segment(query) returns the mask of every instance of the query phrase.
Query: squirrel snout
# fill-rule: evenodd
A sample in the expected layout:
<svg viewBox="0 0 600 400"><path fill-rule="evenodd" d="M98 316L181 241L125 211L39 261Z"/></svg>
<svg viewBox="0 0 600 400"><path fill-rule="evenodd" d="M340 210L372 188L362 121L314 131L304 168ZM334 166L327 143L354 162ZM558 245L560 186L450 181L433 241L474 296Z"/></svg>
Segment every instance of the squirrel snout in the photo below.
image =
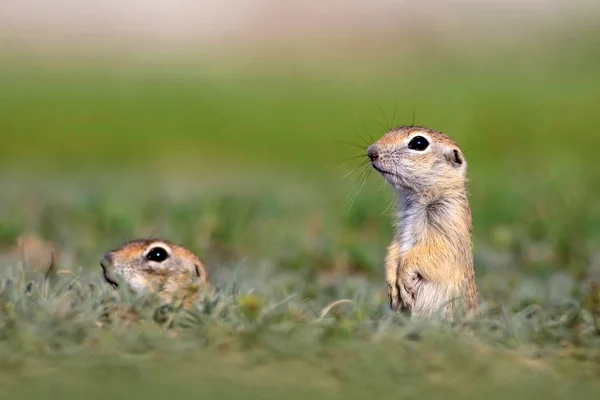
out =
<svg viewBox="0 0 600 400"><path fill-rule="evenodd" d="M103 271L103 275L106 281L112 285L116 289L119 285L114 279L112 275L112 268L114 259L113 254L109 252L103 255L100 262Z"/></svg>
<svg viewBox="0 0 600 400"><path fill-rule="evenodd" d="M111 253L105 253L101 259L100 263L103 269L106 270L112 266L114 260L113 259L113 254Z"/></svg>
<svg viewBox="0 0 600 400"><path fill-rule="evenodd" d="M370 159L372 161L376 161L379 157L379 150L375 144L372 145L367 148L367 155Z"/></svg>

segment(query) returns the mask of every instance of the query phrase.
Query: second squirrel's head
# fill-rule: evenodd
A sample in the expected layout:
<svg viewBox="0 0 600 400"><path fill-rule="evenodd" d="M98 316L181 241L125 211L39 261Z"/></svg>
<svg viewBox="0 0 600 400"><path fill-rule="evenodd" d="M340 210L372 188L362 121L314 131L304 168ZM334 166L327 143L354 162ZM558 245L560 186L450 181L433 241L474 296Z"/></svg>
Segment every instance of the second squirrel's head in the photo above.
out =
<svg viewBox="0 0 600 400"><path fill-rule="evenodd" d="M376 170L395 188L400 191L409 191L423 194L430 193L435 194L441 190L459 188L464 187L466 179L466 162L459 146L449 137L439 132L427 128L412 126L403 126L392 129L367 149L367 154L371 161L372 167Z"/></svg>
<svg viewBox="0 0 600 400"><path fill-rule="evenodd" d="M203 263L191 252L185 248L163 240L138 239L127 243L120 247L104 254L100 262L105 280L114 286L118 286L118 280L122 280L134 292L150 289L156 290L166 285L168 291L174 291L179 287L183 288L191 282L197 282L201 284L208 283L208 275Z"/></svg>

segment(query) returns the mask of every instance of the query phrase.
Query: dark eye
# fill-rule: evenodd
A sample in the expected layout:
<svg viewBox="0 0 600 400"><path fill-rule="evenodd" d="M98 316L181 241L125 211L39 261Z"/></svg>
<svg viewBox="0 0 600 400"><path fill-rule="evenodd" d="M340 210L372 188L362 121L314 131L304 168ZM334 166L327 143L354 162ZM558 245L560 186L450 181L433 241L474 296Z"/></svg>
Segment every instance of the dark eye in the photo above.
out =
<svg viewBox="0 0 600 400"><path fill-rule="evenodd" d="M424 151L429 145L429 143L426 138L425 138L421 136L416 136L411 139L411 140L408 145L408 148L413 150L420 151Z"/></svg>
<svg viewBox="0 0 600 400"><path fill-rule="evenodd" d="M146 258L151 261L160 262L162 262L168 258L168 254L166 250L164 248L160 247L153 247L147 254Z"/></svg>

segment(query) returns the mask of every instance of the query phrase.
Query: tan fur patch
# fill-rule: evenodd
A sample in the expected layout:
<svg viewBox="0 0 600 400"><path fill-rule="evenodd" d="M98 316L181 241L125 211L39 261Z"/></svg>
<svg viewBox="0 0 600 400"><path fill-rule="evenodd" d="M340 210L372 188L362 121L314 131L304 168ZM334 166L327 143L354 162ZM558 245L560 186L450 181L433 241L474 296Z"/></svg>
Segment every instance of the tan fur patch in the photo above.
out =
<svg viewBox="0 0 600 400"><path fill-rule="evenodd" d="M119 248L106 253L102 261L106 279L110 281L115 279L117 275L126 282L130 289L135 292L139 290L157 291L163 301L170 302L176 299L183 300L185 307L190 307L193 302L197 300L199 291L210 284L207 272L203 262L189 250L165 240L153 240L139 239L128 242ZM169 255L165 260L157 260L147 259L146 254L154 246L164 247Z"/></svg>
<svg viewBox="0 0 600 400"><path fill-rule="evenodd" d="M396 234L388 249L385 260L386 278L391 307L395 310L409 309L414 315L429 316L438 311L450 319L455 311L477 312L479 308L478 292L475 284L471 246L471 214L466 191L466 162L459 147L453 139L437 131L421 127L408 126L393 128L369 148L372 164L398 192L400 200ZM408 148L407 139L419 134L429 141L428 146L421 149Z"/></svg>

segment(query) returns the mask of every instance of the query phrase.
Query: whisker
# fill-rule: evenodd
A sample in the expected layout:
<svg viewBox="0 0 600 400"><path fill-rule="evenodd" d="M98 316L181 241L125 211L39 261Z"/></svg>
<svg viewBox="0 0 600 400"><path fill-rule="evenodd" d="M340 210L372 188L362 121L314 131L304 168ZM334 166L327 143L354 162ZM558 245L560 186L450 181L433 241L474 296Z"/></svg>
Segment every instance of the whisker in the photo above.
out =
<svg viewBox="0 0 600 400"><path fill-rule="evenodd" d="M360 184L352 201L350 204L350 209L351 209L363 186L372 171L371 167L367 167L363 173L361 175L359 179L361 179Z"/></svg>
<svg viewBox="0 0 600 400"><path fill-rule="evenodd" d="M382 115L387 125L387 128L384 128L385 131L389 131L391 127L390 126L389 120L387 118L385 114L379 105L377 105L377 107Z"/></svg>
<svg viewBox="0 0 600 400"><path fill-rule="evenodd" d="M395 118L398 105L398 100L397 98L393 113L392 118L392 125L395 125Z"/></svg>
<svg viewBox="0 0 600 400"><path fill-rule="evenodd" d="M369 133L369 129L365 126L364 122L361 121L361 123L363 127L368 134L370 139L371 139L371 143L375 142L375 140L371 134Z"/></svg>
<svg viewBox="0 0 600 400"><path fill-rule="evenodd" d="M337 161L343 164L340 164L340 167L344 167L345 166L345 162L349 160L354 160L358 158L363 158L368 156L366 154L362 154L358 156L347 157L349 158L344 158L340 160ZM370 160L365 160L363 161L367 162ZM361 165L364 165L364 163L361 163Z"/></svg>
<svg viewBox="0 0 600 400"><path fill-rule="evenodd" d="M350 172L344 175L341 179L345 179L353 174L359 169L364 166L368 163L368 160L364 160L366 161L362 163L355 168Z"/></svg>
<svg viewBox="0 0 600 400"><path fill-rule="evenodd" d="M349 210L351 209L355 201L358 196L366 178L369 174L371 170L370 166L366 166L362 171L357 180L358 187L356 191L355 190L354 195L352 195L352 191L349 192L345 200L350 202L349 206Z"/></svg>
<svg viewBox="0 0 600 400"><path fill-rule="evenodd" d="M389 211L391 207L396 205L398 200L398 196L394 196L391 201L386 208L380 215L383 215ZM388 186L387 182L384 180L383 180L376 190L379 191L381 191L384 187Z"/></svg>
<svg viewBox="0 0 600 400"><path fill-rule="evenodd" d="M388 157L393 157L400 156L401 152L401 150L395 150L387 154Z"/></svg>
<svg viewBox="0 0 600 400"><path fill-rule="evenodd" d="M414 126L416 118L416 100L415 103L413 105L413 109L411 125Z"/></svg>
<svg viewBox="0 0 600 400"><path fill-rule="evenodd" d="M365 168L363 168L357 179L355 183L355 186L360 186L359 181L360 183L362 179L367 172L371 169L370 166L365 166ZM361 167L363 166L362 164Z"/></svg>
<svg viewBox="0 0 600 400"><path fill-rule="evenodd" d="M338 141L343 144L344 144L365 150L368 148L366 147L364 147L351 142L343 141Z"/></svg>
<svg viewBox="0 0 600 400"><path fill-rule="evenodd" d="M360 158L365 157L367 157L367 154L363 154L359 155L353 156L339 160L337 161L341 162L346 161L352 159Z"/></svg>
<svg viewBox="0 0 600 400"><path fill-rule="evenodd" d="M366 181L369 177L373 170L372 168L368 168L367 172L364 176L360 186L359 189L359 193L360 191L364 185Z"/></svg>
<svg viewBox="0 0 600 400"><path fill-rule="evenodd" d="M355 133L357 134L359 138L363 141L366 146L369 146L370 144L371 143L367 142L365 138L360 134L356 128L354 128Z"/></svg>
<svg viewBox="0 0 600 400"><path fill-rule="evenodd" d="M383 215L389 211L391 207L396 205L397 201L397 198L393 198L391 202L390 202L388 206L380 215Z"/></svg>

